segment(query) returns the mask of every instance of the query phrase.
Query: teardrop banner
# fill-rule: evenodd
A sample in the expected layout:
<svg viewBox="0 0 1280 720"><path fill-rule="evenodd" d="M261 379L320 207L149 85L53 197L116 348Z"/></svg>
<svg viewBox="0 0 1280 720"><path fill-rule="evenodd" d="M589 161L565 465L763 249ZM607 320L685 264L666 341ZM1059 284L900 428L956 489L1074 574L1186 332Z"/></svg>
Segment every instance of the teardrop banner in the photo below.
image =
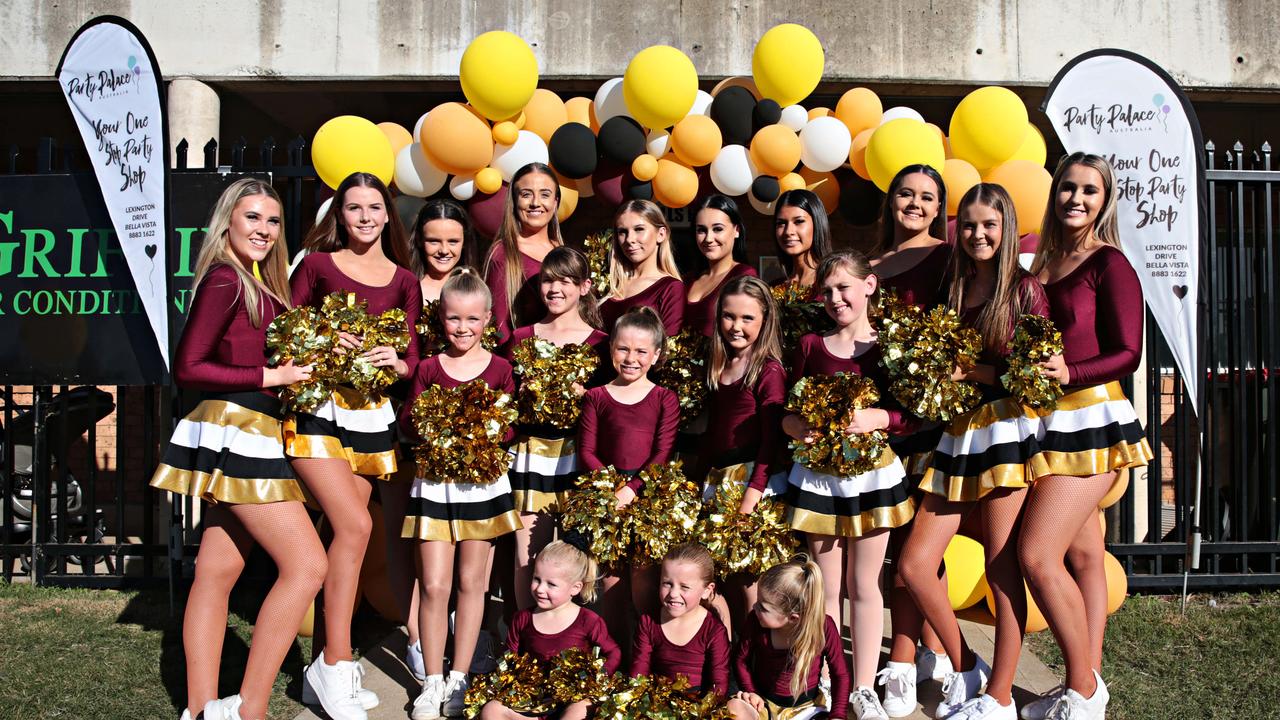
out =
<svg viewBox="0 0 1280 720"><path fill-rule="evenodd" d="M115 16L101 16L88 21L72 37L55 72L93 165L97 181L165 367L169 367L168 285L166 239L169 235L168 206L168 139L162 78L151 47L133 23Z"/></svg>
<svg viewBox="0 0 1280 720"><path fill-rule="evenodd" d="M1192 106L1176 82L1152 60L1124 50L1102 49L1083 54L1068 62L1050 85L1042 107L1066 151L1095 153L1108 159L1115 171L1120 241L1124 252L1139 276L1146 303L1167 343L1198 414L1203 375L1198 327L1201 281L1202 228L1207 227L1207 202L1200 127Z"/></svg>

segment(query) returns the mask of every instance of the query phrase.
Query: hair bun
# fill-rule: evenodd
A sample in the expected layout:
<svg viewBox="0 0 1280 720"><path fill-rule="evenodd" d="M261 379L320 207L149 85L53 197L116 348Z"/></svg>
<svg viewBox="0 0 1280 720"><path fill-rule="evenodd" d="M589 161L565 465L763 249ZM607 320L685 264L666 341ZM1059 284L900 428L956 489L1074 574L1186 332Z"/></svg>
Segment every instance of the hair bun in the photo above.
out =
<svg viewBox="0 0 1280 720"><path fill-rule="evenodd" d="M584 553L590 555L591 538L585 533L579 530L574 529L562 530L560 539L567 544Z"/></svg>

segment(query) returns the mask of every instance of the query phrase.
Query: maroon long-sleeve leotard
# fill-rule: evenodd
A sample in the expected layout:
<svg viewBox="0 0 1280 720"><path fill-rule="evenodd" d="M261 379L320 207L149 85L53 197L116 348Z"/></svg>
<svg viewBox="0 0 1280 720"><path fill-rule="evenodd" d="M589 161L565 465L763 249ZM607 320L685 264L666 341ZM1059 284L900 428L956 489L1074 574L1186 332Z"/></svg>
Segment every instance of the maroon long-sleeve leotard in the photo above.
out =
<svg viewBox="0 0 1280 720"><path fill-rule="evenodd" d="M507 649L514 654L528 653L543 661L552 660L565 650L574 649L590 650L599 647L605 659L605 674L613 674L621 664L622 656L619 646L609 634L606 625L599 615L585 608L579 608L577 617L566 629L555 635L542 634L533 625L533 613L529 610L519 610L513 617L507 638Z"/></svg>
<svg viewBox="0 0 1280 720"><path fill-rule="evenodd" d="M175 381L181 387L208 391L225 392L250 390L262 388L263 368L266 364L265 338L268 325L285 308L265 292L259 294L260 326L255 328L250 322L240 278L230 266L219 264L212 267L197 287L186 325L176 350L173 364Z"/></svg>
<svg viewBox="0 0 1280 720"><path fill-rule="evenodd" d="M700 463L703 470L750 461L756 463L748 480L749 487L759 490L765 489L768 478L778 464L782 436L780 426L787 394L786 372L778 361L770 359L765 362L754 385L748 387L744 377L733 383L720 383L708 400L710 415Z"/></svg>
<svg viewBox="0 0 1280 720"><path fill-rule="evenodd" d="M885 432L895 436L908 434L918 429L919 421L899 406L888 389L889 381L886 371L880 363L881 349L877 343L855 358L841 358L836 356L827 348L822 336L811 333L802 337L790 367L789 386L794 386L801 378L816 375L832 375L843 372L867 377L874 382L880 394L879 408L885 410L889 416L889 424Z"/></svg>
<svg viewBox="0 0 1280 720"><path fill-rule="evenodd" d="M909 269L891 277L880 277L880 286L894 290L901 301L924 308L930 307L938 303L944 291L942 286L949 268L952 246L945 242L933 247L926 256L914 266Z"/></svg>
<svg viewBox="0 0 1280 720"><path fill-rule="evenodd" d="M665 333L669 336L677 334L682 327L685 303L685 286L680 280L670 277L663 277L636 295L621 299L610 298L600 305L600 310L605 330L611 333L614 326L619 318L632 308L640 306L648 306L655 310L662 322Z"/></svg>
<svg viewBox="0 0 1280 720"><path fill-rule="evenodd" d="M647 614L641 616L632 649L633 656L630 674L634 677L648 675L665 677L673 680L680 675L686 676L692 688L726 694L728 689L730 651L727 630L713 612L707 612L697 633L685 645L678 645L670 641L662 630L660 621Z"/></svg>
<svg viewBox="0 0 1280 720"><path fill-rule="evenodd" d="M541 298L539 275L542 263L527 255L521 253L523 281L517 294L508 310L506 272L506 251L501 242L495 242L485 269L485 280L491 292L493 301L492 311L494 324L503 339L510 335L516 323L531 323L540 320L545 313L545 307ZM513 309L515 318L511 313Z"/></svg>
<svg viewBox="0 0 1280 720"><path fill-rule="evenodd" d="M1112 246L1103 246L1060 280L1044 285L1049 305L1049 317L1063 334L1064 354L1071 386L1089 386L1121 379L1135 372L1141 359L1144 308L1142 290L1136 273L1122 252Z"/></svg>
<svg viewBox="0 0 1280 720"><path fill-rule="evenodd" d="M697 301L691 301L686 299L682 325L686 328L691 328L707 337L711 337L716 330L716 311L719 297L722 290L731 279L742 276L757 276L755 269L746 263L739 263L734 265L718 285L713 288L710 292Z"/></svg>
<svg viewBox="0 0 1280 720"><path fill-rule="evenodd" d="M789 648L775 648L772 643L769 630L761 627L755 613L751 612L747 616L734 657L735 673L740 690L773 700L791 698L790 685L793 670ZM822 663L827 662L831 684L831 706L828 713L830 718L844 718L846 713L850 683L849 669L845 661L839 630L831 617L826 616L824 626L825 642L823 652L814 658L808 672L806 692L812 693L818 687Z"/></svg>
<svg viewBox="0 0 1280 720"><path fill-rule="evenodd" d="M670 389L655 385L641 401L628 405L615 400L606 386L591 388L584 396L579 428L578 450L580 463L584 472L598 470L610 465L621 471L629 472L641 470L651 464L666 463L670 458L680 418L678 397ZM626 484L638 494L642 490L643 482L637 475Z"/></svg>

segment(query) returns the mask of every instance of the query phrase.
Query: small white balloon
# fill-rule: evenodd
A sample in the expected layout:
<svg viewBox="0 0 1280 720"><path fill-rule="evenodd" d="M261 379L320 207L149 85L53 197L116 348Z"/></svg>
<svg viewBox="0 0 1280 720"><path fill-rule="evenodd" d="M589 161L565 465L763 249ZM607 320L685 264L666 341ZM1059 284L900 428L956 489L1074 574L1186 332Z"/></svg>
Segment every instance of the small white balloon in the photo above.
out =
<svg viewBox="0 0 1280 720"><path fill-rule="evenodd" d="M401 149L396 158L394 177L396 187L403 194L418 197L427 197L439 191L449 175L428 160L420 144L415 142Z"/></svg>
<svg viewBox="0 0 1280 720"><path fill-rule="evenodd" d="M687 115L709 115L710 111L710 107L713 101L713 97L708 93L702 90L698 90L692 107Z"/></svg>
<svg viewBox="0 0 1280 720"><path fill-rule="evenodd" d="M794 131L799 132L804 128L808 121L808 113L807 109L800 105L791 105L782 109L780 119L780 123Z"/></svg>
<svg viewBox="0 0 1280 720"><path fill-rule="evenodd" d="M758 199L753 194L748 194L749 200L752 207L763 215L770 216L774 213L774 209L776 202L776 197L774 200L767 203Z"/></svg>
<svg viewBox="0 0 1280 720"><path fill-rule="evenodd" d="M618 115L629 116L628 110L625 102L623 88L623 77L609 79L598 89L594 99L597 122L601 126L609 119Z"/></svg>
<svg viewBox="0 0 1280 720"><path fill-rule="evenodd" d="M831 116L823 116L808 122L800 132L799 136L802 148L801 155L802 163L811 170L822 172L833 171L848 160L852 139L847 126L840 120Z"/></svg>
<svg viewBox="0 0 1280 720"><path fill-rule="evenodd" d="M319 225L328 211L333 201L333 197L330 197L323 202L318 208L315 219L315 225Z"/></svg>
<svg viewBox="0 0 1280 720"><path fill-rule="evenodd" d="M713 185L722 193L729 196L739 196L749 191L756 172L746 147L740 145L732 144L724 146L710 165L709 172Z"/></svg>
<svg viewBox="0 0 1280 720"><path fill-rule="evenodd" d="M492 160L490 165L500 172L505 182L510 182L515 172L526 165L534 162L546 164L549 162L548 148L542 138L532 131L520 130L516 142L511 145L496 145Z"/></svg>
<svg viewBox="0 0 1280 720"><path fill-rule="evenodd" d="M421 115L416 122L414 126L412 136L413 142L417 143L421 141L421 128L425 120L429 114L429 111Z"/></svg>
<svg viewBox="0 0 1280 720"><path fill-rule="evenodd" d="M884 111L882 116L881 125L885 124L891 120L905 118L913 119L924 122L924 118L920 113L913 109L905 106L895 106Z"/></svg>
<svg viewBox="0 0 1280 720"><path fill-rule="evenodd" d="M462 201L466 201L472 198L476 192L474 174L455 176L450 179L449 184L449 189L452 196L457 200Z"/></svg>
<svg viewBox="0 0 1280 720"><path fill-rule="evenodd" d="M646 146L648 153L656 158L661 158L670 150L670 133L664 129L650 129L647 136L646 142Z"/></svg>

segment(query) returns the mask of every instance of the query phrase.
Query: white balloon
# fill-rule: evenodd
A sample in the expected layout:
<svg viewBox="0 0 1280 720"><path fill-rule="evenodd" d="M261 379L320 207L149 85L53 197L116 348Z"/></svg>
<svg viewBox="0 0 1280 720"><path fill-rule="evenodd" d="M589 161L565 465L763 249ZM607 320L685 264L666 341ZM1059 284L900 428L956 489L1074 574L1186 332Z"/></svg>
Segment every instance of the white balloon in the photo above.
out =
<svg viewBox="0 0 1280 720"><path fill-rule="evenodd" d="M446 172L438 168L428 160L420 144L415 142L401 149L396 158L394 180L397 189L404 194L416 197L427 197L439 191L444 184L448 176Z"/></svg>
<svg viewBox="0 0 1280 720"><path fill-rule="evenodd" d="M804 165L814 171L825 172L833 171L848 160L852 139L847 126L840 120L831 116L823 116L808 122L800 132L799 136L802 147L801 160Z"/></svg>
<svg viewBox="0 0 1280 720"><path fill-rule="evenodd" d="M749 199L751 206L761 214L769 216L773 215L775 206L777 199L766 203L756 198L754 195L748 194Z"/></svg>
<svg viewBox="0 0 1280 720"><path fill-rule="evenodd" d="M579 193L579 198L589 198L594 196L594 187L592 182L592 178L589 175L588 177L576 180L575 183Z"/></svg>
<svg viewBox="0 0 1280 720"><path fill-rule="evenodd" d="M449 184L449 188L450 192L455 199L461 201L465 201L471 199L476 193L474 174L455 176L450 179Z"/></svg>
<svg viewBox="0 0 1280 720"><path fill-rule="evenodd" d="M623 93L623 78L619 77L608 80L598 89L594 99L597 122L601 126L609 119L618 115L629 116Z"/></svg>
<svg viewBox="0 0 1280 720"><path fill-rule="evenodd" d="M886 123L893 119L908 118L924 122L923 116L914 109L904 106L895 106L884 111L882 116L881 125Z"/></svg>
<svg viewBox="0 0 1280 720"><path fill-rule="evenodd" d="M430 111L421 115L416 122L413 131L412 138L415 143L420 141L421 128Z"/></svg>
<svg viewBox="0 0 1280 720"><path fill-rule="evenodd" d="M709 115L710 111L710 107L713 101L713 97L708 93L702 90L698 90L692 107L687 115Z"/></svg>
<svg viewBox="0 0 1280 720"><path fill-rule="evenodd" d="M757 173L745 146L732 144L724 146L710 165L709 173L713 184L721 193L731 196L738 196L748 192Z"/></svg>
<svg viewBox="0 0 1280 720"><path fill-rule="evenodd" d="M803 129L808 121L808 113L807 109L799 105L791 105L782 109L779 123L797 132Z"/></svg>
<svg viewBox="0 0 1280 720"><path fill-rule="evenodd" d="M329 209L333 201L333 197L330 197L323 202L318 208L315 219L315 225L319 225Z"/></svg>
<svg viewBox="0 0 1280 720"><path fill-rule="evenodd" d="M549 160L548 149L546 144L539 135L531 131L521 130L518 134L516 142L511 145L496 145L492 160L490 165L500 172L505 182L510 182L515 172L526 165L535 162L547 164Z"/></svg>
<svg viewBox="0 0 1280 720"><path fill-rule="evenodd" d="M657 158L661 158L667 153L670 148L670 133L664 129L650 129L647 136L646 143L646 147L649 154Z"/></svg>

